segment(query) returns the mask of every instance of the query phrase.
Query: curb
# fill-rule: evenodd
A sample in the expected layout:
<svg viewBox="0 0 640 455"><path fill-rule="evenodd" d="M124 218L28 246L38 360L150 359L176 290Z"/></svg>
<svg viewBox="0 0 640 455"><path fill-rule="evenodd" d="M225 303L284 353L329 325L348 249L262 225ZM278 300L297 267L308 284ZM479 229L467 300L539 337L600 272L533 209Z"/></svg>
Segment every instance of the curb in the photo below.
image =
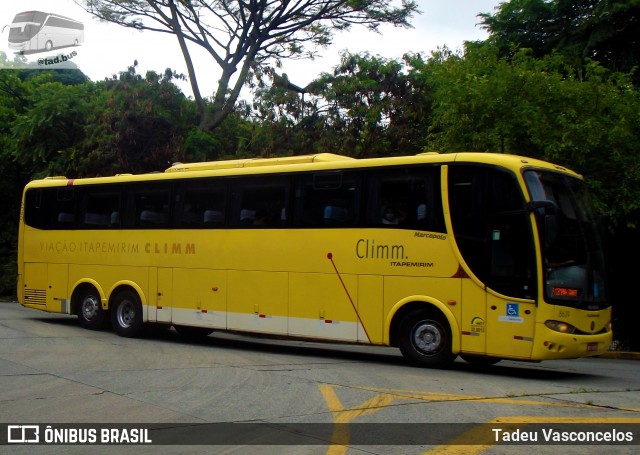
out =
<svg viewBox="0 0 640 455"><path fill-rule="evenodd" d="M612 351L608 351L597 357L603 358L616 359L636 360L640 360L640 352Z"/></svg>

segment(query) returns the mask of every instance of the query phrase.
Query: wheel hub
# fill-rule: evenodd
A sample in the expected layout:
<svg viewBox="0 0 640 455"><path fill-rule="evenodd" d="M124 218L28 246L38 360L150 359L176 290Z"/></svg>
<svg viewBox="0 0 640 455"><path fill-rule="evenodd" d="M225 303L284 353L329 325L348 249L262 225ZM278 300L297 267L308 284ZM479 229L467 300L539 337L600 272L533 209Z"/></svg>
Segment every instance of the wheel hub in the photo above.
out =
<svg viewBox="0 0 640 455"><path fill-rule="evenodd" d="M134 306L129 302L122 304L118 309L118 321L122 327L129 327L135 319L135 310Z"/></svg>
<svg viewBox="0 0 640 455"><path fill-rule="evenodd" d="M86 320L90 320L94 319L97 315L99 310L98 303L96 299L91 297L84 300L82 304L82 311L83 315Z"/></svg>
<svg viewBox="0 0 640 455"><path fill-rule="evenodd" d="M436 352L441 344L442 340L442 336L437 327L430 323L422 323L416 327L414 331L413 342L417 349L426 354L431 354Z"/></svg>

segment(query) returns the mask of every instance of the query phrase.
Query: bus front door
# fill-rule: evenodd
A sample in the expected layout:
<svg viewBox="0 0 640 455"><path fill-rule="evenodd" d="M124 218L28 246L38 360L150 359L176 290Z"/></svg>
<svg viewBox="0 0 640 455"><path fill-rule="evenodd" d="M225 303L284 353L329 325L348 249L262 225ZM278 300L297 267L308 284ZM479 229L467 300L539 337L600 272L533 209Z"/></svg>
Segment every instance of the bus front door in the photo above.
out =
<svg viewBox="0 0 640 455"><path fill-rule="evenodd" d="M515 358L530 359L532 351L535 323L535 304L529 300L519 299L513 299L488 291L487 296L487 355L502 358Z"/></svg>

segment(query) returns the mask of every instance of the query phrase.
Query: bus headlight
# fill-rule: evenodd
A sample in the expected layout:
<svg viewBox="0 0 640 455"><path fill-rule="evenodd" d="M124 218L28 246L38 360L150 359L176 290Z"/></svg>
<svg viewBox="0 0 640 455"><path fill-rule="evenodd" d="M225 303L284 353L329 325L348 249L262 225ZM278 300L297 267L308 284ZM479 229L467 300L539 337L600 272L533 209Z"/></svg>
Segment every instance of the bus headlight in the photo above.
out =
<svg viewBox="0 0 640 455"><path fill-rule="evenodd" d="M577 329L573 326L564 322L552 320L545 321L546 326L552 330L562 333L573 334Z"/></svg>

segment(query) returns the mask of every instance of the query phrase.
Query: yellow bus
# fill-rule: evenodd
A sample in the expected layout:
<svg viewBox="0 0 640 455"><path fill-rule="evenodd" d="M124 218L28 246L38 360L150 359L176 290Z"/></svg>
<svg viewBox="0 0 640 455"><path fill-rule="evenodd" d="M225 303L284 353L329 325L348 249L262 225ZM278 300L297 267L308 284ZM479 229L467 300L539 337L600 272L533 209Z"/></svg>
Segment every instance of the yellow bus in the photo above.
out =
<svg viewBox="0 0 640 455"><path fill-rule="evenodd" d="M581 176L563 167L525 157L484 153L427 154L359 160L331 154L265 159L250 159L174 165L162 173L79 179L51 177L29 183L24 191L19 234L18 297L24 307L77 316L83 328L99 329L110 323L119 336L138 337L146 326L165 325L182 333L207 335L214 330L399 347L408 363L418 366L446 366L459 355L470 363L492 364L502 359L533 361L598 355L607 350L612 338L610 305L605 296L603 253L600 232Z"/></svg>

